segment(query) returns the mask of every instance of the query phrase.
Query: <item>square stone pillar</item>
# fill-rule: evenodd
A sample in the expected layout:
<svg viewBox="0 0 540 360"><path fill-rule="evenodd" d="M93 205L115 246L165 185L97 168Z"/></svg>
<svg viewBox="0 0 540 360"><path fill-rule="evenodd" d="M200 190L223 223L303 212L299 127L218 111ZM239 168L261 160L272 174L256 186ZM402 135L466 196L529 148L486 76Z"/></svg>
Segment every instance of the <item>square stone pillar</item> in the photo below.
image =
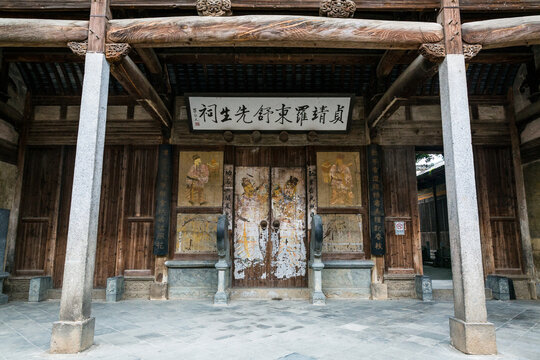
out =
<svg viewBox="0 0 540 360"><path fill-rule="evenodd" d="M51 340L51 353L77 353L91 346L94 338L94 320L91 316L91 302L93 283L101 188L102 171L109 79L109 66L103 53L86 53L84 80L81 103L72 195L63 283L60 310L60 321L54 322Z"/></svg>
<svg viewBox="0 0 540 360"><path fill-rule="evenodd" d="M462 352L469 354L496 354L495 328L487 319L478 212L470 121L465 62L463 54L447 54L439 69L440 90L447 196L454 296L454 317L450 317L450 332L452 345Z"/></svg>

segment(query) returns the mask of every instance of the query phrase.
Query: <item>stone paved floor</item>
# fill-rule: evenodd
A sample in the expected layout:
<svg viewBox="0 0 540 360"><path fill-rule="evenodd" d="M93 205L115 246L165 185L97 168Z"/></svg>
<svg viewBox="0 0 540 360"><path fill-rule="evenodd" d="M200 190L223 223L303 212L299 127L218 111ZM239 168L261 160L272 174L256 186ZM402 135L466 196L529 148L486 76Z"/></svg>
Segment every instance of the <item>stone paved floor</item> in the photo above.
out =
<svg viewBox="0 0 540 360"><path fill-rule="evenodd" d="M326 307L314 307L303 301L238 301L225 308L214 308L209 302L179 301L127 301L116 303L93 303L93 314L96 318L96 330L95 345L89 350L76 355L51 355L47 353L52 324L58 317L59 303L55 301L36 303L13 302L0 307L0 359L157 359L161 360L208 359L283 359L292 360L327 359L540 359L540 302L513 301L509 302L488 301L489 320L496 325L499 355L486 357L464 355L449 346L448 317L453 311L453 304L449 302L424 303L413 300L385 301L342 301L330 301Z"/></svg>

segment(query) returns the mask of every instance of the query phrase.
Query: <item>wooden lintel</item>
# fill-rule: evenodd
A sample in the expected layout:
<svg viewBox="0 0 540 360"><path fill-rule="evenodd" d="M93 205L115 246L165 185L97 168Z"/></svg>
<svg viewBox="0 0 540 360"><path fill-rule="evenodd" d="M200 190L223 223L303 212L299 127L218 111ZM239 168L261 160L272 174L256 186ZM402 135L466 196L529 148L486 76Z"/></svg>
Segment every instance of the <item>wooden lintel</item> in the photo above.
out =
<svg viewBox="0 0 540 360"><path fill-rule="evenodd" d="M387 50L382 57L378 65L376 70L376 74L378 78L385 78L390 75L392 70L399 62L406 52L402 50Z"/></svg>
<svg viewBox="0 0 540 360"><path fill-rule="evenodd" d="M109 42L129 43L137 47L209 47L213 46L330 48L416 50L423 43L437 43L443 39L443 29L439 23L422 22L329 18L306 16L276 15L247 15L226 17L204 17L192 16L111 20L107 36ZM0 47L64 47L70 41L81 42L87 39L88 21L56 20L13 18L1 18L0 23ZM469 44L479 44L485 49L540 44L540 16L523 16L523 17L488 20L466 23L462 27L463 40Z"/></svg>
<svg viewBox="0 0 540 360"><path fill-rule="evenodd" d="M438 71L438 64L430 61L420 55L415 59L390 87L373 108L367 118L367 123L371 129L381 126L383 122L395 112L399 106L391 106L396 99L405 98L414 95L418 87L425 81L433 76Z"/></svg>
<svg viewBox="0 0 540 360"><path fill-rule="evenodd" d="M404 104L406 103L407 99L405 98L400 98L394 97L387 105L383 111L379 114L377 118L374 119L372 125L371 123L371 128L374 128L381 124L389 118L394 113Z"/></svg>
<svg viewBox="0 0 540 360"><path fill-rule="evenodd" d="M111 73L131 96L140 104L144 107L147 112L161 125L164 135L168 135L171 127L172 119L169 110L150 83L135 63L131 60L129 56L125 56L120 61L111 63Z"/></svg>
<svg viewBox="0 0 540 360"><path fill-rule="evenodd" d="M482 45L483 49L502 48L507 47L540 44L540 15L536 16L526 16L511 18L496 19L465 23L462 26L463 38L464 42L471 44L478 44Z"/></svg>
<svg viewBox="0 0 540 360"><path fill-rule="evenodd" d="M108 35L108 42L128 43L136 47L174 47L195 46L199 47L220 46L253 47L351 48L382 49L417 49L423 43L433 43L441 41L443 37L441 24L421 22L351 19L305 16L277 15L246 15L244 16L216 17L197 17L193 16L158 18L111 20Z"/></svg>

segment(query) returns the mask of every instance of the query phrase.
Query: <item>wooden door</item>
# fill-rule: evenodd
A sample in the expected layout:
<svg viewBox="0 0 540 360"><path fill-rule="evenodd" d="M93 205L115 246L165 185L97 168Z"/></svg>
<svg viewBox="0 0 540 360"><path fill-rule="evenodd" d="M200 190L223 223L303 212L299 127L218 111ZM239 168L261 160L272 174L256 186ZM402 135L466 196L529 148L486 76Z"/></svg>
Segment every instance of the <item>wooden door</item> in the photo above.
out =
<svg viewBox="0 0 540 360"><path fill-rule="evenodd" d="M305 287L307 282L306 275L306 216L305 169L301 167L239 166L235 170L234 269L234 285L241 287Z"/></svg>

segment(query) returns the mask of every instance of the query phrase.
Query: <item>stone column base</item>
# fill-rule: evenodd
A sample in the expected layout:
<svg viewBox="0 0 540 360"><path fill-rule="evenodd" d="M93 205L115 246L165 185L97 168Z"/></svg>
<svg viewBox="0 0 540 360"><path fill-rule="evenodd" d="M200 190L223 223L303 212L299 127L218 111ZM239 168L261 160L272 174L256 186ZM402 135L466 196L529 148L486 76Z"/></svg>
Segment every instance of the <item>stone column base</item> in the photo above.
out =
<svg viewBox="0 0 540 360"><path fill-rule="evenodd" d="M450 325L450 329L451 343L455 348L464 353L474 355L490 355L497 354L496 338L494 325L488 322L484 323L467 323L454 317L450 317L449 321Z"/></svg>
<svg viewBox="0 0 540 360"><path fill-rule="evenodd" d="M8 301L8 295L7 295L0 293L0 305L6 304Z"/></svg>
<svg viewBox="0 0 540 360"><path fill-rule="evenodd" d="M228 305L230 297L229 292L230 291L218 291L214 296L214 305L224 306Z"/></svg>
<svg viewBox="0 0 540 360"><path fill-rule="evenodd" d="M312 305L317 305L321 306L326 305L326 297L323 292L319 292L315 291L311 294L310 298Z"/></svg>
<svg viewBox="0 0 540 360"><path fill-rule="evenodd" d="M53 324L50 353L71 354L80 352L92 346L94 339L95 318L92 317L83 321L58 321Z"/></svg>

